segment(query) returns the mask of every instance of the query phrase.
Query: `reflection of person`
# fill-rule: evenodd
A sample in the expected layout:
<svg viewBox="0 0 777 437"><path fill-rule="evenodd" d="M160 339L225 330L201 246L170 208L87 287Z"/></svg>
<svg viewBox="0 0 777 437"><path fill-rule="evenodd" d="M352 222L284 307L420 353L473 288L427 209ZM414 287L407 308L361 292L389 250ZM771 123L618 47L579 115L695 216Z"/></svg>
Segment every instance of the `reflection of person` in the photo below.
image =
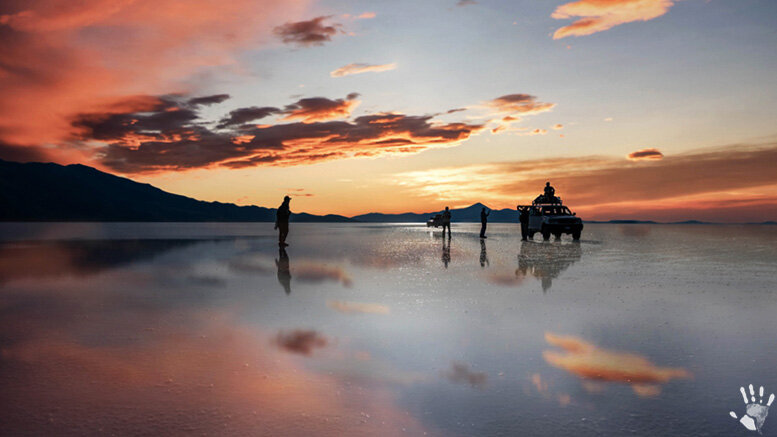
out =
<svg viewBox="0 0 777 437"><path fill-rule="evenodd" d="M487 225L487 218L490 214L490 210L487 214L485 206L483 207L481 211L481 226L480 237L481 239L486 238L485 234Z"/></svg>
<svg viewBox="0 0 777 437"><path fill-rule="evenodd" d="M275 260L277 268L277 274L278 280L284 289L287 295L291 293L290 284L291 278L290 267L290 263L289 258L285 249L282 245L279 249L279 258Z"/></svg>
<svg viewBox="0 0 777 437"><path fill-rule="evenodd" d="M450 241L448 241L446 246L446 241L444 237L443 236L442 261L446 269L447 269L451 259L450 254Z"/></svg>
<svg viewBox="0 0 777 437"><path fill-rule="evenodd" d="M529 207L525 206L518 208L520 212L519 218L521 229L521 240L526 242L528 235L528 231L529 211Z"/></svg>
<svg viewBox="0 0 777 437"><path fill-rule="evenodd" d="M289 219L291 212L290 213L289 203L291 199L289 196L285 196L283 202L277 210L276 215L275 229L279 230L279 246L288 246L285 241L289 231Z"/></svg>
<svg viewBox="0 0 777 437"><path fill-rule="evenodd" d="M442 214L442 224L443 238L445 235L446 228L447 226L448 234L448 238L452 237L451 236L451 213L448 206L447 207L446 205L445 210Z"/></svg>
<svg viewBox="0 0 777 437"><path fill-rule="evenodd" d="M490 264L488 258L487 259L486 245L485 241L481 239L480 242L481 246L480 259L480 264L482 268L484 268L488 265Z"/></svg>

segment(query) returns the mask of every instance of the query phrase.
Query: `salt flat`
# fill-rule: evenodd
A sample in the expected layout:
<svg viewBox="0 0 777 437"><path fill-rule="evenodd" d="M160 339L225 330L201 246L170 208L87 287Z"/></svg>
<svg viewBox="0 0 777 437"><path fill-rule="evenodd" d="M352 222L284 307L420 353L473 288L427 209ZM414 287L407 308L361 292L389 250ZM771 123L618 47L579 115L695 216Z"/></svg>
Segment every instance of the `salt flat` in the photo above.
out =
<svg viewBox="0 0 777 437"><path fill-rule="evenodd" d="M516 224L490 224L486 241L478 239L479 224L455 224L451 240L422 225L292 224L288 249L279 251L271 224L112 223L42 224L0 224L0 397L3 407L0 423L3 435L433 435L456 436L538 435L737 435L748 432L728 414L745 412L740 386L765 386L766 395L777 390L777 226L587 224L581 241L521 242ZM777 417L764 422L764 434L777 431Z"/></svg>

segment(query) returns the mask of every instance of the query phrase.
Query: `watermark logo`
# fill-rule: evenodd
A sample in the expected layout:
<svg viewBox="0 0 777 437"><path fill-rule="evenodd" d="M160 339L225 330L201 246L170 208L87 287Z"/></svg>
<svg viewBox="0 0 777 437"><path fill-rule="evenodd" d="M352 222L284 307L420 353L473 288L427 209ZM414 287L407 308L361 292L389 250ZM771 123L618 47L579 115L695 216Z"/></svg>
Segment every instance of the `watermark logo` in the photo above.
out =
<svg viewBox="0 0 777 437"><path fill-rule="evenodd" d="M757 397L752 383L749 387L750 398L749 399L745 387L740 387L740 391L742 395L745 405L745 412L738 421L747 429L751 431L756 431L760 434L763 425L767 417L769 409L775 398L774 393L770 394L768 400L764 406L764 387L760 386ZM734 411L730 411L730 416L735 419L739 419L737 415Z"/></svg>

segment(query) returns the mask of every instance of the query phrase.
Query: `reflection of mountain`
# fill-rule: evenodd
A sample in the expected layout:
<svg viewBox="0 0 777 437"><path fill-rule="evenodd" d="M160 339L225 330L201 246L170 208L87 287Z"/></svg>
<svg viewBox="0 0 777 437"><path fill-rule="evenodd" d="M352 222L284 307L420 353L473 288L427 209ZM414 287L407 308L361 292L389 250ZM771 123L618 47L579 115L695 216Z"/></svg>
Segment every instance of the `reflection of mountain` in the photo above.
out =
<svg viewBox="0 0 777 437"><path fill-rule="evenodd" d="M70 275L87 275L148 259L173 249L195 244L198 240L88 240L83 241L32 242L26 243L8 243L0 245L0 284L14 279L29 278L52 277Z"/></svg>
<svg viewBox="0 0 777 437"><path fill-rule="evenodd" d="M580 259L582 255L582 251L579 242L575 243L548 242L544 243L530 242L523 242L518 257L518 269L516 269L516 276L522 277L530 275L541 280L543 291L548 291L552 285L552 280L556 278L565 270Z"/></svg>

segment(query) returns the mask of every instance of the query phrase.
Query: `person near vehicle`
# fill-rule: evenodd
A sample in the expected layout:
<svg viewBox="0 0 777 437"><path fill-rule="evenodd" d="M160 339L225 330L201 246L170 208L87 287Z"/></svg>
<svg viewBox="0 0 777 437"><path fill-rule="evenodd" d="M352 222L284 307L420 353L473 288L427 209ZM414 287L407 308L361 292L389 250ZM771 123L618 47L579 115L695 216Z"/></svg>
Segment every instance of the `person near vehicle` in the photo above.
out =
<svg viewBox="0 0 777 437"><path fill-rule="evenodd" d="M550 185L550 182L546 182L546 186L544 187L544 191L545 201L550 203L551 202L555 202L555 189L554 187Z"/></svg>
<svg viewBox="0 0 777 437"><path fill-rule="evenodd" d="M289 205L291 198L287 195L277 210L276 214L275 229L279 231L279 246L284 247L289 245L285 242L289 231L289 219L291 214Z"/></svg>
<svg viewBox="0 0 777 437"><path fill-rule="evenodd" d="M442 214L442 226L443 238L445 235L446 227L448 231L448 238L452 237L451 236L451 213L448 206L447 207L446 205L445 210Z"/></svg>
<svg viewBox="0 0 777 437"><path fill-rule="evenodd" d="M487 238L485 234L487 226L487 219L490 214L490 211L486 212L486 207L483 207L481 211L481 222L480 239Z"/></svg>
<svg viewBox="0 0 777 437"><path fill-rule="evenodd" d="M519 218L520 223L521 227L521 241L527 241L528 234L529 206L518 207L520 213Z"/></svg>

